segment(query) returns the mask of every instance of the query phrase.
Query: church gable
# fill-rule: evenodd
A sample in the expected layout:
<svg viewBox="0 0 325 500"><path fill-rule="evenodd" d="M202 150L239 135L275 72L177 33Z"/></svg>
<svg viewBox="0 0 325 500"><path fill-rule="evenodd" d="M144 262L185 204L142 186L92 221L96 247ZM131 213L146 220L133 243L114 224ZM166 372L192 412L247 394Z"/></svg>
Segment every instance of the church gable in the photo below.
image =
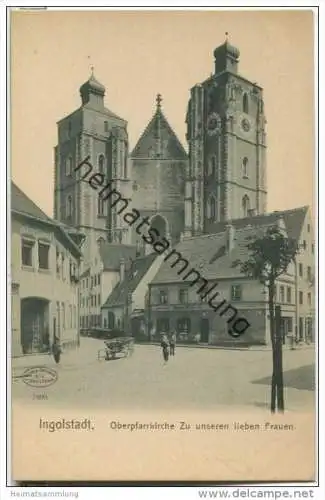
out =
<svg viewBox="0 0 325 500"><path fill-rule="evenodd" d="M164 159L187 160L187 153L163 114L159 108L149 123L139 140L131 154L131 159L142 158L157 158L160 150L159 158Z"/></svg>

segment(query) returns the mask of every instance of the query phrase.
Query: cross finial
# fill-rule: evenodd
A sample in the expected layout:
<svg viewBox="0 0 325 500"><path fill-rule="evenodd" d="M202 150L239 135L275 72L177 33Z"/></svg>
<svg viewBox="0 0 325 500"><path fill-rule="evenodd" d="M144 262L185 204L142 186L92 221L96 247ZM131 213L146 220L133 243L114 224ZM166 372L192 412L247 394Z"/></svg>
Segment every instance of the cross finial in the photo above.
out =
<svg viewBox="0 0 325 500"><path fill-rule="evenodd" d="M226 43L228 41L229 37L229 33L227 32L225 32L226 39Z"/></svg>
<svg viewBox="0 0 325 500"><path fill-rule="evenodd" d="M91 75L93 78L94 74L94 67L91 63L90 69L91 71ZM90 63L91 61L91 56L88 55L87 58L89 61Z"/></svg>
<svg viewBox="0 0 325 500"><path fill-rule="evenodd" d="M160 93L158 93L156 99L157 110L158 109L162 108L161 107L162 97Z"/></svg>

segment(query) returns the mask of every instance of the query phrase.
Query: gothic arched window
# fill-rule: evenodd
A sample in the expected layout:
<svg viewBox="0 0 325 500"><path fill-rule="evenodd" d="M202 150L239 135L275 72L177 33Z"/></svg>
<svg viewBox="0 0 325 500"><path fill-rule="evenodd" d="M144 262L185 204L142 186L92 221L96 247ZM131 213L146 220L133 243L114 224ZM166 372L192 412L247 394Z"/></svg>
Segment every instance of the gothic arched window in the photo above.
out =
<svg viewBox="0 0 325 500"><path fill-rule="evenodd" d="M208 198L207 207L207 218L210 219L215 220L216 214L216 201L213 195L212 195Z"/></svg>
<svg viewBox="0 0 325 500"><path fill-rule="evenodd" d="M104 155L101 154L98 159L98 171L102 174L106 173L105 172L105 159Z"/></svg>
<svg viewBox="0 0 325 500"><path fill-rule="evenodd" d="M249 113L248 97L247 93L244 93L243 98L243 112L247 114Z"/></svg>
<svg viewBox="0 0 325 500"><path fill-rule="evenodd" d="M71 176L72 174L72 158L70 155L66 160L66 176Z"/></svg>
<svg viewBox="0 0 325 500"><path fill-rule="evenodd" d="M73 196L69 195L66 200L66 215L67 217L71 217L72 216L73 208L72 201L72 197Z"/></svg>
<svg viewBox="0 0 325 500"><path fill-rule="evenodd" d="M210 162L210 163L211 174L214 178L216 174L216 156L212 156Z"/></svg>
<svg viewBox="0 0 325 500"><path fill-rule="evenodd" d="M247 217L249 213L250 207L250 201L248 196L246 195L245 195L242 200L242 203L243 217Z"/></svg>
<svg viewBox="0 0 325 500"><path fill-rule="evenodd" d="M123 170L123 175L124 179L127 179L128 175L128 164L127 147L127 143L124 143L124 154L123 161L124 159Z"/></svg>
<svg viewBox="0 0 325 500"><path fill-rule="evenodd" d="M104 202L105 200L99 196L98 195L97 204L97 210L98 216L103 216L104 214Z"/></svg>
<svg viewBox="0 0 325 500"><path fill-rule="evenodd" d="M245 156L242 162L242 175L244 178L248 178L248 158L246 157Z"/></svg>

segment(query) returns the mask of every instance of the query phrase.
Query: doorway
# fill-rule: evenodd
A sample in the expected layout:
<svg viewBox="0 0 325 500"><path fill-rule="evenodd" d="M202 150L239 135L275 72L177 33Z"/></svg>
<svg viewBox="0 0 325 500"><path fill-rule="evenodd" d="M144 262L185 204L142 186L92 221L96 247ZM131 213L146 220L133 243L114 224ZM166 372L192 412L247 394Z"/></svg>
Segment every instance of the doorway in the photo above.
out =
<svg viewBox="0 0 325 500"><path fill-rule="evenodd" d="M26 298L21 300L21 341L22 349L24 354L39 352L46 352L49 348L50 339L49 336L49 300L38 298Z"/></svg>
<svg viewBox="0 0 325 500"><path fill-rule="evenodd" d="M209 321L207 318L203 318L201 319L200 336L200 342L203 343L208 343L209 341Z"/></svg>

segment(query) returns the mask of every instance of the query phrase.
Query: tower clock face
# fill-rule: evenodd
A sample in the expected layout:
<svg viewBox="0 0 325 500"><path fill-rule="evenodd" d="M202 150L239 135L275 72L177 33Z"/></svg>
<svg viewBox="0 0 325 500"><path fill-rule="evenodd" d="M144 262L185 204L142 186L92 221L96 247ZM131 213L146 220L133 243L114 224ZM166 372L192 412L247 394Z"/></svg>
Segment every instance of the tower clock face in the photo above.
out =
<svg viewBox="0 0 325 500"><path fill-rule="evenodd" d="M213 135L219 132L220 128L220 118L217 113L212 113L208 116L207 123L207 132L209 135Z"/></svg>
<svg viewBox="0 0 325 500"><path fill-rule="evenodd" d="M251 130L251 124L250 120L245 117L246 118L242 118L240 122L241 128L243 131L247 133L248 132Z"/></svg>

